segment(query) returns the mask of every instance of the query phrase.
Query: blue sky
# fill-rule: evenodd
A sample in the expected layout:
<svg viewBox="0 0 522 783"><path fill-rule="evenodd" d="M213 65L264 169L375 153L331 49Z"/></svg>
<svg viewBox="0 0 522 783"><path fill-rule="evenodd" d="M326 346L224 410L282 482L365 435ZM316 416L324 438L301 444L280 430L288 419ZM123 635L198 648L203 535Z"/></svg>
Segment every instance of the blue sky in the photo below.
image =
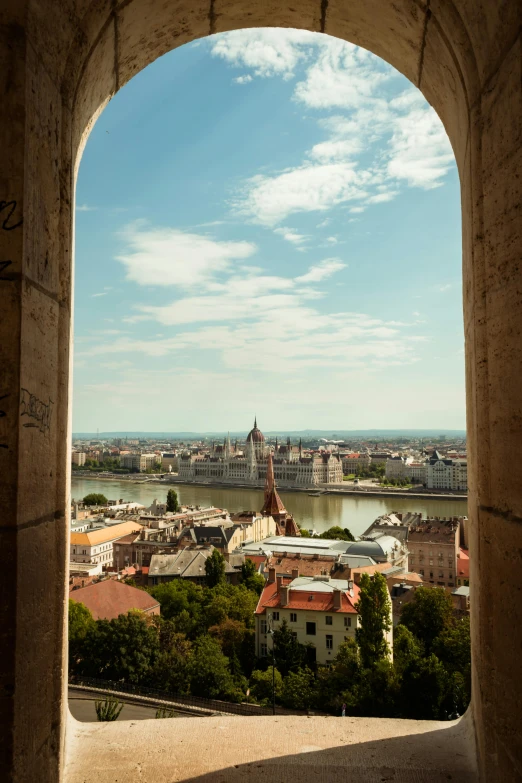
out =
<svg viewBox="0 0 522 783"><path fill-rule="evenodd" d="M140 73L113 98L92 129L81 163L76 191L75 350L73 430L248 430L254 412L265 429L458 428L465 427L459 182L453 155L441 122L416 88L386 63L366 51L327 36L298 30L242 30L207 38L171 52Z"/></svg>

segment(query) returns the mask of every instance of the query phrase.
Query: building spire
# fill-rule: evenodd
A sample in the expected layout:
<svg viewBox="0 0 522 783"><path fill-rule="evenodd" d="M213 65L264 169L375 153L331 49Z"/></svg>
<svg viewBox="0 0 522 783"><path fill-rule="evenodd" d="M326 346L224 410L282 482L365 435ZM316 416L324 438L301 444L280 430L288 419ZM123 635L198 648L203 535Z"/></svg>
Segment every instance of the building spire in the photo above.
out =
<svg viewBox="0 0 522 783"><path fill-rule="evenodd" d="M277 492L275 482L272 453L269 453L267 461L267 467L265 485L265 501L261 513L265 516L272 516L277 526L277 530L280 531L280 524L284 525L287 516L287 512L282 501Z"/></svg>
<svg viewBox="0 0 522 783"><path fill-rule="evenodd" d="M257 415L255 415L254 425L254 429L257 429Z"/></svg>

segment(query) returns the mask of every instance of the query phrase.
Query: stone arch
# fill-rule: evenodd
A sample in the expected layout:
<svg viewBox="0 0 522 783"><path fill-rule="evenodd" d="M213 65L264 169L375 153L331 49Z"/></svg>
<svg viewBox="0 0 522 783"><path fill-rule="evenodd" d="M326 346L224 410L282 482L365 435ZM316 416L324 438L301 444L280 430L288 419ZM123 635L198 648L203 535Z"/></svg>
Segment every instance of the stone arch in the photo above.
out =
<svg viewBox="0 0 522 783"><path fill-rule="evenodd" d="M4 8L0 36L0 81L3 97L0 125L0 217L0 357L4 371L0 391L0 496L3 512L0 534L6 559L0 578L5 603L1 639L3 670L2 731L7 779L52 783L64 779L66 710L64 597L68 517L68 455L70 443L70 355L74 181L80 154L93 121L109 99L134 75L160 55L195 38L243 27L266 26L295 27L330 34L363 46L389 62L419 87L442 119L454 149L461 180L470 494L469 503L473 598L473 721L481 778L490 782L510 780L522 775L522 750L518 736L522 708L514 652L522 647L522 624L520 552L522 548L522 465L520 458L522 407L522 303L520 173L522 159L521 0L395 0L299 0L295 2L236 0L20 0ZM28 400L35 400L33 421L21 418L20 409Z"/></svg>

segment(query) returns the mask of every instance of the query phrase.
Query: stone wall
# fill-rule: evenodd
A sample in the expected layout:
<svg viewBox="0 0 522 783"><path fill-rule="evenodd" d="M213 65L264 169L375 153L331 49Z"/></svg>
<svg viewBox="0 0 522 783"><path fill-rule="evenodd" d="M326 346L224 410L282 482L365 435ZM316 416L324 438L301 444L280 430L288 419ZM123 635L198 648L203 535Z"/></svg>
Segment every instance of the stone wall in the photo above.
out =
<svg viewBox="0 0 522 783"><path fill-rule="evenodd" d="M0 579L1 732L4 780L51 783L63 779L66 717L65 687L65 618L70 442L70 347L71 343L74 177L90 128L108 100L130 78L163 53L197 37L242 27L288 26L329 33L365 47L388 61L419 87L441 117L455 152L462 189L463 275L468 421L470 547L472 568L473 698L472 710L482 780L494 783L522 777L521 688L517 675L522 644L522 462L519 455L522 438L522 219L521 0L296 0L292 3L261 0L3 0L0 22L0 86L3 104L0 119L0 542L4 556Z"/></svg>

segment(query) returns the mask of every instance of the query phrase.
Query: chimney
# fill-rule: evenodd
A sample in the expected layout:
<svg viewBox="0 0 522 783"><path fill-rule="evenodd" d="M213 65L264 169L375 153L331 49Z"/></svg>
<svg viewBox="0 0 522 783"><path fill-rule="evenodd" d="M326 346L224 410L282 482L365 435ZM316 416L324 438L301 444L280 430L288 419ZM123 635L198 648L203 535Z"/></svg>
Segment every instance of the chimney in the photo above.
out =
<svg viewBox="0 0 522 783"><path fill-rule="evenodd" d="M341 590L335 589L333 595L333 606L334 610L341 610L342 594Z"/></svg>
<svg viewBox="0 0 522 783"><path fill-rule="evenodd" d="M277 587L277 591L279 594L283 581L283 577L280 575L279 574L276 578Z"/></svg>
<svg viewBox="0 0 522 783"><path fill-rule="evenodd" d="M270 567L269 570L268 583L272 583L276 581L276 571L275 567Z"/></svg>
<svg viewBox="0 0 522 783"><path fill-rule="evenodd" d="M298 568L292 568L291 574L292 578L293 579L297 579L299 575L299 571Z"/></svg>
<svg viewBox="0 0 522 783"><path fill-rule="evenodd" d="M287 585L281 585L280 588L280 602L282 607L287 606L289 602L289 586Z"/></svg>
<svg viewBox="0 0 522 783"><path fill-rule="evenodd" d="M353 584L354 586L353 580L349 580L348 583L348 590L350 597L353 597L354 593L353 588Z"/></svg>

